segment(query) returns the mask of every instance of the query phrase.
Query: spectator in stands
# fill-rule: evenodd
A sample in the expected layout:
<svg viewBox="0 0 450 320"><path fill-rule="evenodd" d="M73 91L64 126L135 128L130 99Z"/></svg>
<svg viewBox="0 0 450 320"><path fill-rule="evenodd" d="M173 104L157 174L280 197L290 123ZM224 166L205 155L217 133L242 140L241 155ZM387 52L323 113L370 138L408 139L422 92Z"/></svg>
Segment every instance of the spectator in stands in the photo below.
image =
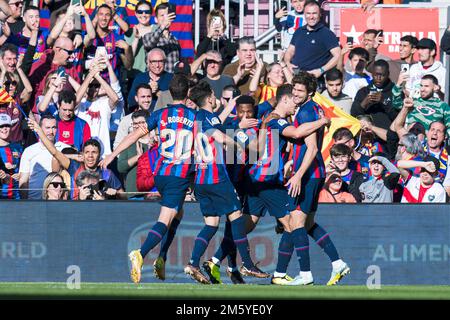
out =
<svg viewBox="0 0 450 320"><path fill-rule="evenodd" d="M294 34L290 44L284 56L284 60L291 72L295 74L294 69L307 71L317 78L321 78L325 72L336 66L339 60L341 50L335 34L321 22L320 6L317 1L307 1L304 7L306 25L298 29Z"/></svg>
<svg viewBox="0 0 450 320"><path fill-rule="evenodd" d="M80 75L77 70L72 64L74 57L74 47L73 42L69 38L59 37L55 42L53 49L47 49L38 61L34 63L31 69L29 79L33 87L33 94L31 100L34 102L35 97L41 96L44 90L47 78L50 73L55 71L60 67L64 67L66 73L79 83ZM65 88L70 89L70 83L66 83ZM36 108L33 112L37 113Z"/></svg>
<svg viewBox="0 0 450 320"><path fill-rule="evenodd" d="M137 191L137 164L140 157L155 144L155 132L153 131L141 138L133 145L128 148L121 153L118 162L118 169L119 173L126 175L125 180L125 188L128 198L136 197L136 195L131 193ZM147 111L143 110L139 110L132 113L132 122L133 130L139 130L139 127L147 128L146 118L149 116Z"/></svg>
<svg viewBox="0 0 450 320"><path fill-rule="evenodd" d="M10 143L9 140L12 123L10 115L4 114L0 114L0 184L1 186L0 199L18 199L20 198L18 190L19 184L19 165L23 149L21 145L17 143Z"/></svg>
<svg viewBox="0 0 450 320"><path fill-rule="evenodd" d="M352 150L351 159L349 166L351 169L361 173L367 178L369 177L369 157L362 154L356 151L355 148L358 147L353 134L348 128L342 127L338 129L333 133L333 139L335 144L344 144L348 146Z"/></svg>
<svg viewBox="0 0 450 320"><path fill-rule="evenodd" d="M324 185L323 189L320 191L318 201L320 203L356 203L356 201L352 194L347 192L343 191L343 181L340 175L336 173L331 173L327 178Z"/></svg>
<svg viewBox="0 0 450 320"><path fill-rule="evenodd" d="M367 62L367 70L372 73L373 72L373 68L375 61L382 60L388 61L391 59L388 57L378 53L378 49L380 45L382 45L384 41L383 30L368 29L364 32L363 37L363 46L369 53L369 59Z"/></svg>
<svg viewBox="0 0 450 320"><path fill-rule="evenodd" d="M46 49L45 40L47 36L40 28L40 13L39 8L33 6L29 6L24 10L23 19L25 24L22 30L16 34L12 34L9 30L4 30L4 36L8 36L4 41L4 37L0 37L0 46L5 42L14 44L18 47L19 57L24 56L31 37L33 32L38 32L38 41L33 60L34 63L39 59Z"/></svg>
<svg viewBox="0 0 450 320"><path fill-rule="evenodd" d="M226 22L224 14L218 9L214 9L210 12L209 12L206 18L207 36L198 44L196 52L196 59L200 58L204 54L211 50L214 50L219 52L221 56L223 63L225 66L231 63L232 59L236 56L236 46L231 41L225 34L226 26Z"/></svg>
<svg viewBox="0 0 450 320"><path fill-rule="evenodd" d="M213 90L217 99L220 99L222 92L223 88L229 85L233 85L234 81L232 77L222 74L222 69L223 63L221 55L218 51L211 50L206 53L202 55L192 63L190 68L193 75L196 73L200 66L203 66L205 77L201 81L207 82Z"/></svg>
<svg viewBox="0 0 450 320"><path fill-rule="evenodd" d="M442 88L446 88L446 75L447 71L441 62L436 60L437 51L436 44L432 39L422 38L417 45L418 59L420 61L410 67L409 74L409 78L406 84L407 95L409 96L410 94L414 95L416 91L420 91L420 82L424 75L431 74L437 78L439 87L439 91L442 91Z"/></svg>
<svg viewBox="0 0 450 320"><path fill-rule="evenodd" d="M378 153L369 160L371 175L371 179L361 184L359 188L363 204L364 203L392 203L394 200L394 190L399 182L400 174L398 169L381 153Z"/></svg>
<svg viewBox="0 0 450 320"><path fill-rule="evenodd" d="M153 112L158 98L162 95L162 93L168 91L170 82L174 74L165 71L165 65L167 62L166 55L162 49L156 48L147 53L147 67L148 71L138 74L134 80L128 95L128 108L131 112L137 106L137 102L135 101L136 89L140 83L148 83L152 90L152 102L149 112Z"/></svg>
<svg viewBox="0 0 450 320"><path fill-rule="evenodd" d="M373 77L373 82L369 85L359 90L352 105L351 114L352 116L369 115L373 118L373 123L375 126L387 129L398 114L392 106L392 89L394 85L389 78L389 66L387 62L383 60L375 61L372 75Z"/></svg>
<svg viewBox="0 0 450 320"><path fill-rule="evenodd" d="M77 150L81 150L84 143L91 138L91 133L89 125L83 120L75 115L75 109L76 95L71 91L62 91L58 99L58 114L57 118L58 122L58 128L56 141L60 141L66 144L74 146Z"/></svg>
<svg viewBox="0 0 450 320"><path fill-rule="evenodd" d="M259 82L261 74L265 68L263 61L258 57L256 58L257 64L254 75L250 83L249 89L256 101L259 101L259 104L272 98L276 97L277 88L282 85L286 83L292 83L293 76L285 64L281 65L282 64L274 62L268 65L266 69L267 73L265 78L263 82Z"/></svg>
<svg viewBox="0 0 450 320"><path fill-rule="evenodd" d="M440 87L438 83L438 80L433 74L425 74L420 81L420 88L419 97L414 97L413 102L414 106L410 108L406 118L406 125L408 126L416 122L421 123L427 131L431 123L437 121L441 121L444 123L447 130L447 134L450 134L450 106L438 97L436 97L436 93L440 92ZM402 72L399 77L398 84L393 87L392 92L393 101L392 106L398 110L402 109L403 101L403 88L407 74Z"/></svg>
<svg viewBox="0 0 450 320"><path fill-rule="evenodd" d="M7 18L6 22L3 27L9 28L12 35L15 35L19 33L24 28L25 24L22 18L23 0L8 0L8 5L10 9L10 12L4 12L8 10L3 10L2 6L2 10L5 15L10 14Z"/></svg>
<svg viewBox="0 0 450 320"><path fill-rule="evenodd" d="M343 86L344 82L343 77L343 73L339 70L337 68L333 68L325 73L325 84L326 90L321 94L326 98L330 100L333 104L339 107L347 113L350 114L351 110L352 103L352 99L347 95L343 93Z"/></svg>
<svg viewBox="0 0 450 320"><path fill-rule="evenodd" d="M342 180L345 184L343 190L348 192L352 194L356 201L360 202L361 200L359 189L359 187L365 180L366 182L366 177L361 173L353 169L349 168L349 166L352 160L352 154L353 152L351 148L344 144L334 144L330 150L331 161L327 166L326 170L328 174L335 173L339 174Z"/></svg>
<svg viewBox="0 0 450 320"><path fill-rule="evenodd" d="M160 3L155 9L155 25L152 26L152 31L144 35L143 39L144 47L147 52L155 48L159 48L163 50L166 57L165 66L165 71L172 73L174 72L175 63L180 60L180 56L181 48L179 42L169 30L170 27L176 16L175 12L169 12L169 5L166 3Z"/></svg>
<svg viewBox="0 0 450 320"><path fill-rule="evenodd" d="M77 101L81 101L76 110L76 115L80 118L87 122L90 128L92 137L98 139L102 146L101 151L101 157L111 153L110 120L114 111L120 106L123 113L123 99L119 82L109 61L106 57L102 56L92 63L92 68L83 83L80 89L77 93ZM111 81L111 85L106 82L100 75L100 71L105 65L107 69ZM84 96L87 91L87 97Z"/></svg>
<svg viewBox="0 0 450 320"><path fill-rule="evenodd" d="M439 160L429 155L424 158L423 161L398 161L398 168L413 168L415 167L420 169L420 175L419 177L409 174L407 170L403 177L406 181L406 185L403 192L402 203L445 203L446 199L446 193L443 187L440 183L435 181L435 179L438 174Z"/></svg>
<svg viewBox="0 0 450 320"><path fill-rule="evenodd" d="M93 172L89 170L84 170L79 173L76 179L76 186L79 190L79 194L77 200L106 200L105 194L99 185L101 181L99 172Z"/></svg>
<svg viewBox="0 0 450 320"><path fill-rule="evenodd" d="M297 29L304 26L306 22L304 15L304 8L306 0L291 0L291 11L288 12L286 7L280 8L276 13L274 19L274 24L278 32L281 32L281 49L285 51L289 46L291 42L293 35Z"/></svg>
<svg viewBox="0 0 450 320"><path fill-rule="evenodd" d="M401 160L406 160L423 161L425 155L423 150L423 146L417 136L412 133L407 133L401 138L398 144L396 158L397 162ZM404 185L407 180L408 175L420 176L420 168L416 168L416 170L406 170L401 166L397 165L400 170L403 179L402 184ZM415 166L410 166L413 168Z"/></svg>
<svg viewBox="0 0 450 320"><path fill-rule="evenodd" d="M19 184L21 199L42 199L42 191L40 191L43 185L45 178L49 172L52 172L52 155L46 148L41 139L40 141L26 148L23 153L21 158L19 172ZM40 120L39 125L35 125L37 131L41 131L43 136L54 145L55 150L61 150L69 146L61 142L55 142L57 127L57 120L51 115L43 115Z"/></svg>
<svg viewBox="0 0 450 320"><path fill-rule="evenodd" d="M130 79L135 78L138 74L146 71L146 52L145 52L142 39L144 35L151 31L150 19L152 11L150 3L144 0L140 0L136 5L135 10L135 15L138 23L133 27L133 31L130 36L126 35L125 38L128 44L131 46L134 58L134 61L132 69L128 74Z"/></svg>
<svg viewBox="0 0 450 320"><path fill-rule="evenodd" d="M142 83L137 86L135 100L138 106L137 111L144 111L148 114L150 114L150 109L152 101L152 91L150 85L146 83ZM133 127L132 114L128 114L121 120L118 129L117 134L114 141L113 149L115 149L126 136L131 132Z"/></svg>
<svg viewBox="0 0 450 320"><path fill-rule="evenodd" d="M116 34L122 35L128 31L130 27L129 26L129 20L127 11L125 7L119 6L116 0L104 0L104 4L111 8L112 16L112 21L110 21L109 26L110 30L113 30ZM94 24L97 24L98 22L97 12L99 8L96 7L91 15L91 19L94 19Z"/></svg>
<svg viewBox="0 0 450 320"><path fill-rule="evenodd" d="M390 73L390 78L393 83L397 83L401 70L402 65L408 65L410 67L417 62L414 59L414 55L417 50L418 39L415 37L410 35L406 35L400 39L399 52L400 59L388 61L389 65Z"/></svg>
<svg viewBox="0 0 450 320"><path fill-rule="evenodd" d="M125 69L130 70L133 64L133 53L131 48L124 39L124 36L109 29L109 26L115 15L110 6L105 3L99 7L96 16L97 21L96 26L96 38L87 45L86 54L87 59L89 60L97 56L97 48L102 46L106 50L107 56L115 72L118 79L122 79L122 65ZM104 70L101 75L106 81L110 80L107 70Z"/></svg>
<svg viewBox="0 0 450 320"><path fill-rule="evenodd" d="M358 152L369 157L371 157L376 153L384 152L382 145L382 143L372 131L373 125L373 121L371 117L367 115L366 115L356 117L361 122L365 123L367 126L362 127L357 136L359 136L358 146L356 149ZM379 132L382 136L386 135L386 129L379 128L381 132Z"/></svg>
<svg viewBox="0 0 450 320"><path fill-rule="evenodd" d="M369 56L368 51L360 47L358 47L351 50L349 54L349 60L350 70L343 70L344 74L344 78L345 84L344 83L343 93L349 96L354 99L357 93L360 89L369 85L372 80L372 78L369 73L365 69Z"/></svg>
<svg viewBox="0 0 450 320"><path fill-rule="evenodd" d="M155 169L158 156L158 144L156 143L151 146L149 150L139 157L137 166L136 177L137 175L136 184L137 190L140 192L148 192L145 196L145 200L160 200L160 195L155 186L153 173Z"/></svg>
<svg viewBox="0 0 450 320"><path fill-rule="evenodd" d="M445 145L446 129L445 125L441 121L436 121L430 124L429 129L426 134L426 144L424 148L425 153L434 157L439 160L439 168L438 166L439 175L437 180L443 185L447 193L450 195L450 174L448 156L450 151L450 147Z"/></svg>
<svg viewBox="0 0 450 320"><path fill-rule="evenodd" d="M249 91L250 82L255 71L257 66L256 61L256 43L254 39L250 37L244 37L238 40L238 45L237 54L238 60L226 66L223 71L223 74L233 77L235 85L237 85L242 95L243 94L248 94L250 90ZM266 70L268 64L264 63L264 68L261 72L261 80L266 76Z"/></svg>
<svg viewBox="0 0 450 320"><path fill-rule="evenodd" d="M59 94L62 92L67 81L66 77L58 74L57 70L48 74L45 84L43 95L37 97L36 102L36 106L38 113L35 118L39 119L39 116L43 114L50 114L56 117L58 113L58 102Z"/></svg>
<svg viewBox="0 0 450 320"><path fill-rule="evenodd" d="M42 199L47 200L68 200L68 190L63 178L59 173L55 172L50 172L46 177L43 184Z"/></svg>

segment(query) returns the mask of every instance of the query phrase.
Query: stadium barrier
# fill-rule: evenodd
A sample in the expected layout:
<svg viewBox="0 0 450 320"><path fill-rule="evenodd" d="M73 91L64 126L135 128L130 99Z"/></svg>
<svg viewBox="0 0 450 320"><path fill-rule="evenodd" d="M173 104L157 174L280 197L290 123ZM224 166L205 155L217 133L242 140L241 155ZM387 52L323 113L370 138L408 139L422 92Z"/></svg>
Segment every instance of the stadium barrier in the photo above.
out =
<svg viewBox="0 0 450 320"><path fill-rule="evenodd" d="M127 254L131 249L139 248L158 215L160 208L159 203L145 202L78 202L2 201L0 205L0 281L29 282L53 281L64 282L71 276L71 270L80 270L81 282L129 282L129 267ZM450 281L449 245L450 233L450 205L320 205L316 220L329 232L342 257L350 265L352 272L342 283L347 284L364 285L368 282L396 285L418 284L425 285L448 285ZM198 203L187 203L183 220L168 254L167 267L167 282L190 282L183 273L183 267L189 260L195 237L203 225ZM274 233L275 220L267 215L249 236L252 254L263 270L273 272L276 265L279 236ZM324 284L329 278L332 266L323 251L310 239L311 265L316 284ZM153 250L145 260L143 282L157 282L152 273L152 264L159 251L159 247ZM218 246L223 232L223 226L213 240L204 258L210 258ZM289 274L294 275L299 271L295 252L289 266ZM269 283L268 279L252 281L254 283ZM222 266L224 283L229 283Z"/></svg>

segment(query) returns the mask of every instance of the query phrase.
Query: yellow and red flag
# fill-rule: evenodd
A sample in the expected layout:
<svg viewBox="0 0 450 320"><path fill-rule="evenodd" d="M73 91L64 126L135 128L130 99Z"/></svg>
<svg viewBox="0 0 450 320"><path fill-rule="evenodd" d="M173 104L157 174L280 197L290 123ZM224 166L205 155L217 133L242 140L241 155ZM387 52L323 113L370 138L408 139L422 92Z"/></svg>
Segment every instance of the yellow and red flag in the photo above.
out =
<svg viewBox="0 0 450 320"><path fill-rule="evenodd" d="M343 111L340 107L334 104L328 99L316 92L313 98L314 101L321 106L325 114L325 116L331 119L331 125L328 130L325 130L324 138L322 148L322 155L326 166L330 161L330 149L334 143L332 137L335 131L339 128L343 127L348 128L355 136L361 128L359 122L357 119Z"/></svg>
<svg viewBox="0 0 450 320"><path fill-rule="evenodd" d="M0 104L13 102L14 100L8 93L4 88L0 88Z"/></svg>

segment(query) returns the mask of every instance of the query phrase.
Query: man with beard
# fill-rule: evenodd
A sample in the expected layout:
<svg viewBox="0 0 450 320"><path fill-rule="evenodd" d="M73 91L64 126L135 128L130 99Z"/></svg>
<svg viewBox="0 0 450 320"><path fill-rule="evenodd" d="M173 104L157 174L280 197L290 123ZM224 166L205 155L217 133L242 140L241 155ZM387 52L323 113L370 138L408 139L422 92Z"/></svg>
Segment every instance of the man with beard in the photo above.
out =
<svg viewBox="0 0 450 320"><path fill-rule="evenodd" d="M438 79L434 75L428 74L423 76L420 82L420 97L413 99L414 103L414 107L408 114L406 118L406 124L409 125L415 122L419 122L428 130L432 122L439 121L443 122L447 131L447 135L450 134L450 106L434 95L441 90L438 83ZM402 86L405 80L405 74L401 72L397 85L392 89L393 99L393 107L399 110L401 109L403 104L402 93Z"/></svg>

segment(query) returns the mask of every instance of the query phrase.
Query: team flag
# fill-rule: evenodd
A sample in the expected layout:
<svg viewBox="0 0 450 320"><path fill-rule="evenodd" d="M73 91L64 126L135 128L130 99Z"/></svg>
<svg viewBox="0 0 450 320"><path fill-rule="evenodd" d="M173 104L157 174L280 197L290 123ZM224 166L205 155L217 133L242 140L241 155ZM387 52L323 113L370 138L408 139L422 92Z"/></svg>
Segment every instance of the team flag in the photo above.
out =
<svg viewBox="0 0 450 320"><path fill-rule="evenodd" d="M14 100L2 86L0 89L0 104L9 103L14 101Z"/></svg>
<svg viewBox="0 0 450 320"><path fill-rule="evenodd" d="M339 107L335 105L328 99L316 92L313 98L314 101L321 106L325 113L325 116L331 119L331 125L328 130L325 131L323 144L322 147L322 155L326 166L330 161L330 150L333 144L333 140L332 137L334 133L338 128L344 127L348 128L355 136L361 128L359 121L355 118L345 112Z"/></svg>

